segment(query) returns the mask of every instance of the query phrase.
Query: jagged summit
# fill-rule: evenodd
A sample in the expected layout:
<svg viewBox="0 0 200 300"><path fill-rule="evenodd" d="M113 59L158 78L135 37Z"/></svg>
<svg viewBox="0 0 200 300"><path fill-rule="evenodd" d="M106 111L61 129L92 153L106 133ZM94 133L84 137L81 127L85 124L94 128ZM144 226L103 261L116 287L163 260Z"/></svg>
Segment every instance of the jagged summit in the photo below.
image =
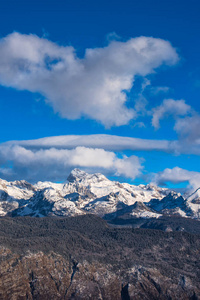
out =
<svg viewBox="0 0 200 300"><path fill-rule="evenodd" d="M198 188L191 194L186 197L188 201L190 201L197 204L200 204L200 187ZM199 208L200 210L200 207Z"/></svg>
<svg viewBox="0 0 200 300"><path fill-rule="evenodd" d="M76 168L72 170L69 175L67 179L69 182L72 182L83 179L84 178L88 175L86 172L81 170L77 168Z"/></svg>
<svg viewBox="0 0 200 300"><path fill-rule="evenodd" d="M88 181L95 182L104 180L108 180L104 175L100 173L90 174L84 171L77 168L76 168L72 170L67 179L68 181L72 183L75 182L79 182Z"/></svg>

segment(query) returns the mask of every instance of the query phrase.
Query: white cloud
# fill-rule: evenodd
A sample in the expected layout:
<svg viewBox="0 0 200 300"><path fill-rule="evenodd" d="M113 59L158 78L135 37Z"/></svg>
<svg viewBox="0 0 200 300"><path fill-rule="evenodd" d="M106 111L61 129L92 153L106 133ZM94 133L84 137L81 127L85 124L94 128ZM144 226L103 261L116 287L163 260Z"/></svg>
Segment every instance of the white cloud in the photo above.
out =
<svg viewBox="0 0 200 300"><path fill-rule="evenodd" d="M95 134L91 135L71 135L48 137L34 140L16 141L11 141L1 144L2 145L10 146L15 145L19 145L26 148L31 149L50 148L54 147L60 149L72 149L79 146L87 147L92 148L100 148L108 151L139 150L143 150L148 151L152 150L169 151L173 151L174 143L170 141L164 140L158 140L144 139L128 137L111 135L101 134Z"/></svg>
<svg viewBox="0 0 200 300"><path fill-rule="evenodd" d="M161 105L153 109L153 113L152 124L157 130L160 126L160 120L167 117L171 115L176 118L179 116L184 116L191 112L191 106L187 105L184 100L165 99Z"/></svg>
<svg viewBox="0 0 200 300"><path fill-rule="evenodd" d="M117 153L121 153L125 150L138 151L136 150L147 151L162 151L177 154L185 153L190 154L200 154L200 141L198 140L189 144L184 140L180 141L152 140L100 134L95 135L75 135L48 137L35 140L19 141L11 141L0 144L0 177L8 180L21 179L25 179L29 181L45 180L60 181L64 181L71 170L76 167L82 168L90 172L101 172L107 175L118 175L133 179L137 176L141 176L142 166L142 161L138 157L133 155L129 157L124 156L120 159ZM181 169L174 168L172 172L169 168L155 176L156 180L159 184L167 181L176 182L189 181L188 173L183 173Z"/></svg>
<svg viewBox="0 0 200 300"><path fill-rule="evenodd" d="M106 151L119 152L123 152L124 150L139 151L161 151L177 155L182 154L191 154L200 155L200 139L192 140L185 139L177 140L160 140L144 139L128 137L111 135L103 134L95 134L91 135L71 135L59 136L47 137L34 140L11 141L0 144L0 149L5 146L12 147L17 145L29 150L37 151L41 149L48 149L52 148L61 149L68 149L70 150L80 146L80 147L93 148L103 149ZM143 126L142 124L137 125ZM1 162L1 156L0 159Z"/></svg>
<svg viewBox="0 0 200 300"><path fill-rule="evenodd" d="M199 131L200 125L200 115L196 113L195 112L192 116L188 116L184 118L181 119L177 119L177 120L174 127L175 131L179 134L182 139L186 139L187 143L191 143L192 141L196 141L199 145L200 139L200 129Z"/></svg>
<svg viewBox="0 0 200 300"><path fill-rule="evenodd" d="M154 86L156 87L151 87L150 90L151 94L156 95L160 94L161 93L168 93L170 90L170 88L166 86Z"/></svg>
<svg viewBox="0 0 200 300"><path fill-rule="evenodd" d="M133 155L129 157L124 156L122 159L117 159L115 163L116 173L116 175L128 177L127 178L135 179L137 176L141 175L141 171L143 168L141 165L141 160L136 156Z"/></svg>
<svg viewBox="0 0 200 300"><path fill-rule="evenodd" d="M134 155L129 157L118 158L114 152L106 151L102 149L95 148L77 147L71 150L65 149L58 149L54 148L34 150L27 149L24 147L17 145L4 145L0 147L0 176L8 180L19 179L25 179L29 181L45 180L60 181L66 180L67 176L71 169L78 167L95 171L101 170L106 174L119 175L133 179L140 174L142 168L140 159ZM8 166L11 162L12 166L9 170Z"/></svg>
<svg viewBox="0 0 200 300"><path fill-rule="evenodd" d="M173 169L166 168L165 170L154 175L154 180L156 184L162 184L167 182L171 182L177 184L177 183L188 182L191 188L196 189L200 187L200 172L189 171L178 167L174 167Z"/></svg>
<svg viewBox="0 0 200 300"><path fill-rule="evenodd" d="M48 137L34 140L16 141L11 141L4 143L0 144L0 146L11 146L18 145L33 150L53 148L60 149L72 149L81 146L89 148L96 148L103 149L107 151L115 151L115 152L127 150L138 151L136 150L147 151L161 151L169 153L180 154L182 153L187 154L193 154L200 155L200 139L192 140L189 143L188 139L174 140L160 140L144 139L128 137L111 135L101 134L94 134L92 135L71 135Z"/></svg>
<svg viewBox="0 0 200 300"><path fill-rule="evenodd" d="M107 41L109 41L109 42L113 40L119 40L122 38L115 32L111 32L107 34L106 37Z"/></svg>
<svg viewBox="0 0 200 300"><path fill-rule="evenodd" d="M161 105L153 109L152 112L153 117L152 120L152 124L157 130L160 126L160 120L167 117L172 116L175 120L175 124L173 129L177 132L179 140L175 141L172 141L169 146L171 150L178 154L182 153L195 154L200 155L200 130L199 132L200 124L200 114L196 111L189 105L185 103L185 100L181 100L165 99Z"/></svg>
<svg viewBox="0 0 200 300"><path fill-rule="evenodd" d="M102 48L86 49L85 55L83 59L79 59L76 55L74 47L68 46L61 46L46 39L33 35L26 35L18 33L13 33L0 40L0 83L3 85L33 92L39 92L46 98L48 103L64 118L75 119L85 116L96 120L109 127L114 125L119 126L127 123L136 116L136 112L126 106L127 96L125 91L130 91L133 85L134 77L137 75L145 77L163 64L172 65L178 61L178 56L175 50L168 41L149 37L132 38L126 42L115 41L111 41L107 47Z"/></svg>

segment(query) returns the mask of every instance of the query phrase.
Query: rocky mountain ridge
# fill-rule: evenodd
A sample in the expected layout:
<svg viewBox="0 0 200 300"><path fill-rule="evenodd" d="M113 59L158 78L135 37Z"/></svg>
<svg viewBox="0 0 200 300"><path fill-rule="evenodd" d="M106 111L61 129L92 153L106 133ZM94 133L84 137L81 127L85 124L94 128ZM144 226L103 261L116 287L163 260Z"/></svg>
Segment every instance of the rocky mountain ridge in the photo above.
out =
<svg viewBox="0 0 200 300"><path fill-rule="evenodd" d="M198 190L189 197L185 197L178 193L165 188L161 188L152 184L135 186L127 183L120 183L116 181L111 181L101 174L90 174L75 168L70 174L66 183L39 182L33 185L23 180L19 181L9 182L5 180L0 180L0 216L34 216L38 217L51 216L73 216L91 213L110 220L117 218L127 219L136 218L157 218L168 215L176 215L198 219L200 218L200 206Z"/></svg>

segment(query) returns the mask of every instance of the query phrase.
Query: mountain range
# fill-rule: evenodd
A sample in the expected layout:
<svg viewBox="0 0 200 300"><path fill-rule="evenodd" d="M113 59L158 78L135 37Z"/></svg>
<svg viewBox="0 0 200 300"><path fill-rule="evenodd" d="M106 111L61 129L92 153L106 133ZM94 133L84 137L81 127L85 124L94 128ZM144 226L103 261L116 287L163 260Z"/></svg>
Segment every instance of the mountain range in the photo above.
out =
<svg viewBox="0 0 200 300"><path fill-rule="evenodd" d="M197 190L189 196L184 195L166 188L162 188L152 184L144 185L133 185L110 180L100 173L90 174L78 169L72 170L65 183L39 182L33 185L23 180L10 182L0 179L0 216L31 216L35 217L56 216L70 216L84 215L89 213L94 214L105 219L110 222L118 220L129 220L137 218L149 219L150 218L158 218L164 216L179 216L196 219L200 219L200 198Z"/></svg>

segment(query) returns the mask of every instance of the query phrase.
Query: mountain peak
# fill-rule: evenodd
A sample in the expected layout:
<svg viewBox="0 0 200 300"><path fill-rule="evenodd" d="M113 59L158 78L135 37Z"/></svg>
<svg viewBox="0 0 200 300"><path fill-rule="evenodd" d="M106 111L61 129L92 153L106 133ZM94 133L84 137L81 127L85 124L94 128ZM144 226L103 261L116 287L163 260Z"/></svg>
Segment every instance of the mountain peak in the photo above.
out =
<svg viewBox="0 0 200 300"><path fill-rule="evenodd" d="M68 181L72 183L75 182L80 182L85 184L96 183L96 182L109 181L103 174L99 173L90 174L85 172L86 171L81 170L77 168L73 169L67 179Z"/></svg>
<svg viewBox="0 0 200 300"><path fill-rule="evenodd" d="M194 203L197 201L198 204L200 201L200 187L198 188L191 194L186 197L186 199L193 202Z"/></svg>
<svg viewBox="0 0 200 300"><path fill-rule="evenodd" d="M77 168L76 168L72 170L67 179L70 182L78 181L83 179L89 175L89 174L84 171L81 170Z"/></svg>

